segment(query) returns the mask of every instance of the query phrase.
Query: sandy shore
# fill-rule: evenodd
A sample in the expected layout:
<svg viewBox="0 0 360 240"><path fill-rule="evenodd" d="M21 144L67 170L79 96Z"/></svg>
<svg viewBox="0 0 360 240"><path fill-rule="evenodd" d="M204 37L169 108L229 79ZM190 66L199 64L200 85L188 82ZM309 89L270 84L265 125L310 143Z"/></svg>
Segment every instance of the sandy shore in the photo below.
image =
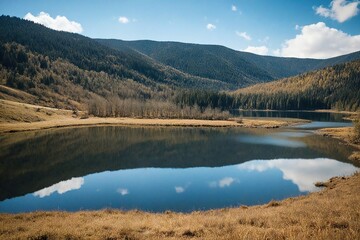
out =
<svg viewBox="0 0 360 240"><path fill-rule="evenodd" d="M152 119L130 118L115 118L83 117L84 113L74 113L71 111L38 106L34 105L15 102L4 100L0 100L0 133L37 130L44 129L66 127L92 126L109 125L132 126L170 126L193 127L235 127L258 128L275 128L299 124L309 122L309 121L298 119L247 118L224 120L208 120L186 119Z"/></svg>

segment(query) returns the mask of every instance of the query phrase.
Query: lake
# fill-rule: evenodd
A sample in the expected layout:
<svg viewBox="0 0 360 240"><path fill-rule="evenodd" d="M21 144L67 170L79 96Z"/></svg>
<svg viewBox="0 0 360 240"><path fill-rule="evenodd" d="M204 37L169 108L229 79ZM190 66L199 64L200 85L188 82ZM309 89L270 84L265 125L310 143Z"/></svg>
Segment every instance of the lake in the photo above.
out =
<svg viewBox="0 0 360 240"><path fill-rule="evenodd" d="M104 127L87 127L16 133L0 136L0 212L25 212L39 210L92 210L108 208L129 209L137 209L155 212L161 212L166 210L187 212L191 211L245 205L254 205L305 194L319 190L313 184L318 181L325 181L333 176L349 175L359 169L346 160L354 149L333 139L316 135L306 128L270 129L204 128L116 127L112 126Z"/></svg>
<svg viewBox="0 0 360 240"><path fill-rule="evenodd" d="M305 119L313 121L326 122L351 122L345 119L343 118L349 115L345 114L329 112L325 112L305 111L297 111L275 110L270 110L272 111L264 110L232 110L232 114L239 117L257 117L280 118L292 118Z"/></svg>

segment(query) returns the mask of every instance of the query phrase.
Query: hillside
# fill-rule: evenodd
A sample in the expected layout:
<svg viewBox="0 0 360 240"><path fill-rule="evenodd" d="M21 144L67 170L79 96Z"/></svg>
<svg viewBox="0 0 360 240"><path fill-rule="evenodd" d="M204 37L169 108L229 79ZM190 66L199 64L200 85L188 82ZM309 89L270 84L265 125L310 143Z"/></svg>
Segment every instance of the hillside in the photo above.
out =
<svg viewBox="0 0 360 240"><path fill-rule="evenodd" d="M106 102L109 99L164 99L173 94L174 90L178 88L229 89L231 85L219 81L193 76L157 62L150 58L133 50L117 51L104 46L89 38L76 34L52 30L32 22L13 17L0 16L0 84L24 91L35 96L31 103L54 107L85 109L91 100ZM9 99L8 93L1 87L2 98Z"/></svg>
<svg viewBox="0 0 360 240"><path fill-rule="evenodd" d="M360 60L356 60L315 71L302 74L298 76L287 78L269 83L259 84L249 87L237 90L233 94L237 100L238 107L248 109L284 109L288 110L305 109L334 109L355 111L360 110Z"/></svg>
<svg viewBox="0 0 360 240"><path fill-rule="evenodd" d="M163 84L182 87L204 87L208 86L212 88L227 88L227 85L213 80L190 76L168 66L165 66L144 55L132 50L120 51L115 51L111 48L105 47L92 39L78 34L52 30L41 25L14 17L0 16L0 41L1 45L13 42L23 46L28 50L41 55L46 56L51 60L55 60L59 58L70 63L83 70L99 72L104 72L122 79L131 79L142 84L149 86L159 84Z"/></svg>
<svg viewBox="0 0 360 240"><path fill-rule="evenodd" d="M210 45L191 44L175 42L159 42L146 40L134 41L126 41L110 39L97 39L98 42L118 50L132 49L140 52L162 63L193 75L220 80L229 83L240 86L247 86L262 82L268 82L272 80L297 75L302 73L353 60L360 59L360 52L358 52L338 57L323 60L313 59L286 58L267 56L262 56L250 53L237 51L222 46Z"/></svg>

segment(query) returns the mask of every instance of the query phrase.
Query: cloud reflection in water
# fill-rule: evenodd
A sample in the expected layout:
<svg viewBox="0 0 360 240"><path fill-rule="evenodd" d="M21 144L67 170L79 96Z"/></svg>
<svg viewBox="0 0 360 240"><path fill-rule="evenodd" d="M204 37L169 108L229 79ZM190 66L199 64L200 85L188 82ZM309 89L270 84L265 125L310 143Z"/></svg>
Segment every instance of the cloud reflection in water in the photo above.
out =
<svg viewBox="0 0 360 240"><path fill-rule="evenodd" d="M42 189L33 193L34 196L42 198L48 196L49 196L55 192L62 194L72 190L76 190L81 188L81 187L84 183L84 179L83 177L80 177L76 178L71 178L70 180L62 181L49 187Z"/></svg>
<svg viewBox="0 0 360 240"><path fill-rule="evenodd" d="M214 188L219 187L221 188L228 187L233 184L236 180L235 178L229 177L225 177L218 181L213 181L209 183L209 187Z"/></svg>
<svg viewBox="0 0 360 240"><path fill-rule="evenodd" d="M283 180L289 180L296 184L301 192L312 192L318 190L318 188L314 186L314 183L320 181L326 181L330 178L336 176L349 175L355 172L357 168L350 164L345 163L330 159L324 158L319 158L315 159L286 159L264 160L256 160L247 162L243 164L238 165L238 168L243 170L256 171L261 172L272 169L279 169L283 174Z"/></svg>
<svg viewBox="0 0 360 240"><path fill-rule="evenodd" d="M237 138L237 140L243 143L257 144L268 145L286 147L297 148L301 148L306 147L306 145L303 141L293 140L289 138L284 138L275 136L252 136L248 135L250 136L241 136Z"/></svg>
<svg viewBox="0 0 360 240"><path fill-rule="evenodd" d="M130 194L129 193L128 189L124 188L118 188L117 191L117 193L121 194L123 196Z"/></svg>

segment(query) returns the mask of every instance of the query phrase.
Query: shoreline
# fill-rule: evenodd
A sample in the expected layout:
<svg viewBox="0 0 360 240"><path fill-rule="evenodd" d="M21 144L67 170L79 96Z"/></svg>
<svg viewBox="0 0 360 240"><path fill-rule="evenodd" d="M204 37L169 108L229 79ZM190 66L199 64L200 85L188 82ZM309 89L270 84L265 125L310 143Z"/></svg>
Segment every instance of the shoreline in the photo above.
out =
<svg viewBox="0 0 360 240"><path fill-rule="evenodd" d="M359 164L360 162L360 143L356 144L351 141L352 137L352 132L354 128L355 127L341 127L339 128L326 128L320 129L315 131L315 134L321 135L325 137L329 137L337 139L345 143L346 144L351 146L358 150L354 151L353 151L352 155L349 156L349 160Z"/></svg>
<svg viewBox="0 0 360 240"><path fill-rule="evenodd" d="M236 120L210 120L188 119L161 119L153 118L155 119L137 118L107 118L91 117L86 119L74 118L70 118L58 120L51 120L27 123L26 122L12 123L2 123L0 126L0 133L10 133L17 132L34 131L47 129L68 128L84 127L105 126L118 126L141 127L215 127L213 128L222 127L231 127L254 128L276 128L285 127L308 123L309 121L298 119L293 120L283 119L274 120L247 118L242 118L240 123Z"/></svg>
<svg viewBox="0 0 360 240"><path fill-rule="evenodd" d="M84 112L78 112L74 113L73 111L52 108L4 100L0 100L0 134L16 132L31 131L46 129L69 127L98 126L110 125L117 126L137 126L142 127L146 126L163 127L233 127L256 128L276 128L290 126L309 122L311 121L300 119L278 118L231 118L227 120L215 120L185 119L140 118L118 117L87 117Z"/></svg>

